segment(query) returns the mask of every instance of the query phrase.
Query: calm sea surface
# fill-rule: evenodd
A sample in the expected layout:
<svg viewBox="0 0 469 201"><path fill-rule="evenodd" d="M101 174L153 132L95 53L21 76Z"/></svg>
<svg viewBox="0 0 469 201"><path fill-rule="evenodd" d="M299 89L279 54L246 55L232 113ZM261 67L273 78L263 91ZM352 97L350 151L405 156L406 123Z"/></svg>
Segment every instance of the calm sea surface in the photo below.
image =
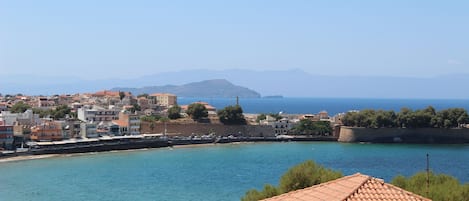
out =
<svg viewBox="0 0 469 201"><path fill-rule="evenodd" d="M139 200L143 201L160 200L238 200L250 188L260 188L266 183L277 184L280 176L290 167L305 160L311 159L332 169L339 170L348 175L358 172L389 180L398 174L409 175L425 169L425 154L430 153L430 166L433 171L452 175L464 182L469 182L469 145L406 145L384 144L347 144L328 142L312 142L302 143L290 142L288 143L271 143L214 145L205 147L187 148L165 148L143 151L90 154L78 156L53 158L0 164L0 200L13 201L41 200L48 201L89 201L93 200L110 201L118 201Z"/></svg>
<svg viewBox="0 0 469 201"><path fill-rule="evenodd" d="M240 99L239 102L245 113L276 113L280 112L294 114L317 113L323 110L327 111L332 115L350 110L373 109L379 109L399 111L401 108L406 107L413 109L422 109L430 105L436 108L437 110L458 107L469 109L469 100L420 99L370 99L348 98L274 98L270 99L266 98L254 98L250 99ZM221 109L227 106L236 104L236 99L220 98L178 98L178 102L182 105L191 103L197 101L205 101L219 109Z"/></svg>

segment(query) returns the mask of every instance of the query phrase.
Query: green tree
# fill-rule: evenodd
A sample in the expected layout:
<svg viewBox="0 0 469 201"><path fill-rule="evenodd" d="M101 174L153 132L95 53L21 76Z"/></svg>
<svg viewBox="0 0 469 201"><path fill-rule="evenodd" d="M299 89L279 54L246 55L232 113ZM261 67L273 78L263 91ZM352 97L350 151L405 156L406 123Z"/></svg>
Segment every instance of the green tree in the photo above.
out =
<svg viewBox="0 0 469 201"><path fill-rule="evenodd" d="M140 118L141 121L148 122L153 122L157 121L162 117L155 115L146 115L148 116L144 116Z"/></svg>
<svg viewBox="0 0 469 201"><path fill-rule="evenodd" d="M276 119L276 121L277 121L283 118L280 114L276 113L271 113L268 115Z"/></svg>
<svg viewBox="0 0 469 201"><path fill-rule="evenodd" d="M242 108L238 105L233 105L235 106L228 106L223 109L218 111L217 114L221 122L225 124L243 125L246 124L246 121L244 117Z"/></svg>
<svg viewBox="0 0 469 201"><path fill-rule="evenodd" d="M252 189L247 192L243 198L240 199L243 201L256 201L268 198L273 197L280 194L279 190L276 187L269 184L266 184L261 192L255 189Z"/></svg>
<svg viewBox="0 0 469 201"><path fill-rule="evenodd" d="M401 176L396 176L391 182L392 184L404 189L415 193L420 195L431 199L435 201L458 201L467 200L469 197L469 183L462 184L455 178L451 176L443 174L435 174L431 172L429 175L429 182L430 180L428 191L427 188L427 172L420 172L408 178Z"/></svg>
<svg viewBox="0 0 469 201"><path fill-rule="evenodd" d="M66 118L64 117L67 115L71 115L71 108L66 105L59 105L61 106L57 106L54 110L47 111L51 116L51 118L58 119Z"/></svg>
<svg viewBox="0 0 469 201"><path fill-rule="evenodd" d="M331 127L329 122L325 121L313 121L309 119L301 119L299 123L294 126L291 132L296 134L313 135L323 135L332 133L332 127Z"/></svg>
<svg viewBox="0 0 469 201"><path fill-rule="evenodd" d="M139 98L143 97L148 98L149 94L145 93L141 94L140 94L136 97Z"/></svg>
<svg viewBox="0 0 469 201"><path fill-rule="evenodd" d="M22 101L20 101L18 102L12 106L9 110L13 113L24 113L26 110L31 108L32 107Z"/></svg>
<svg viewBox="0 0 469 201"><path fill-rule="evenodd" d="M130 113L131 111L132 113L137 111L141 111L141 108L139 104L135 103L133 103L132 106L134 106L130 109Z"/></svg>
<svg viewBox="0 0 469 201"><path fill-rule="evenodd" d="M123 99L125 96L125 92L121 91L119 91L119 96L120 100L124 100Z"/></svg>
<svg viewBox="0 0 469 201"><path fill-rule="evenodd" d="M247 191L245 195L241 200L244 201L251 201L263 199L275 196L284 193L308 187L339 178L343 176L340 172L331 170L323 167L310 160L309 160L295 166L291 168L281 177L280 182L278 187L273 186L268 184L264 186L263 191L258 191L254 189Z"/></svg>
<svg viewBox="0 0 469 201"><path fill-rule="evenodd" d="M282 193L304 188L325 182L339 178L343 176L340 172L325 168L323 166L319 165L312 161L309 160L302 163L291 168L281 177L280 181L279 188Z"/></svg>
<svg viewBox="0 0 469 201"><path fill-rule="evenodd" d="M208 117L208 111L204 105L199 103L194 103L189 105L187 110L186 113L194 120L199 120L203 118Z"/></svg>
<svg viewBox="0 0 469 201"><path fill-rule="evenodd" d="M258 115L256 119L256 122L260 122L261 120L265 120L266 118L266 114L261 113L261 114Z"/></svg>
<svg viewBox="0 0 469 201"><path fill-rule="evenodd" d="M51 115L51 110L44 110L37 108L32 108L33 113L35 114L39 114L39 117L42 118L47 117Z"/></svg>
<svg viewBox="0 0 469 201"><path fill-rule="evenodd" d="M181 114L181 107L177 106L179 105L176 105L172 106L172 107L168 109L168 118L173 119L177 119L181 117L180 112Z"/></svg>

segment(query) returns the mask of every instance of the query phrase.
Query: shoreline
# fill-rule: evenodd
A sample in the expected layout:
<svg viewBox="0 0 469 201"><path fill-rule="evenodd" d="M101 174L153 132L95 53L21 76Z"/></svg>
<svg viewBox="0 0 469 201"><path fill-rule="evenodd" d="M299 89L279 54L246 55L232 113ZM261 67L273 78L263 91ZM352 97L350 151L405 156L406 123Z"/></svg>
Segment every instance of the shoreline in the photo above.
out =
<svg viewBox="0 0 469 201"><path fill-rule="evenodd" d="M0 158L0 164L32 160L63 157L71 157L80 156L93 155L99 153L121 153L125 152L146 151L162 149L171 149L192 148L207 147L223 145L249 144L260 143L266 143L264 142L232 142L230 143L214 143L194 144L176 145L169 147L148 148L138 149L116 150L97 152L71 153L57 154L49 154L29 155L13 156L4 158Z"/></svg>

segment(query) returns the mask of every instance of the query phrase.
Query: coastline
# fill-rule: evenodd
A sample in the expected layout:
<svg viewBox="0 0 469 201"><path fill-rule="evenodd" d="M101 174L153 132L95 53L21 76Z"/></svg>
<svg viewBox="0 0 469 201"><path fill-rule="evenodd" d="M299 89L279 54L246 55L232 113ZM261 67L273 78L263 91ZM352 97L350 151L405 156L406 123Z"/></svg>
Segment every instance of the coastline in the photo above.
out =
<svg viewBox="0 0 469 201"><path fill-rule="evenodd" d="M16 156L4 158L0 158L0 164L5 163L15 162L29 160L33 160L49 158L62 156L65 154L45 154L43 155L28 155Z"/></svg>
<svg viewBox="0 0 469 201"><path fill-rule="evenodd" d="M51 158L66 157L84 156L89 155L93 155L99 153L117 153L128 152L143 151L147 151L161 149L170 149L193 148L207 147L223 145L222 146L228 145L245 144L261 143L265 142L232 142L230 143L212 143L196 144L192 144L176 145L169 147L148 148L138 149L116 150L105 151L103 152L92 152L78 153L50 154L29 155L13 156L4 158L0 158L0 164L5 163L18 162L23 161L43 159Z"/></svg>

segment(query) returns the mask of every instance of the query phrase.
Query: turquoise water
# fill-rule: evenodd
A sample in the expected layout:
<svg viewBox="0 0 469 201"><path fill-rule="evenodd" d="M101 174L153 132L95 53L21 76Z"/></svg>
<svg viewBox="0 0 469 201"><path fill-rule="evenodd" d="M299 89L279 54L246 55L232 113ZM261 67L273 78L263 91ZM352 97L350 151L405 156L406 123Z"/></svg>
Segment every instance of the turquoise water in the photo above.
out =
<svg viewBox="0 0 469 201"><path fill-rule="evenodd" d="M117 201L140 200L144 201L157 200L238 200L250 188L260 188L266 183L277 184L280 176L290 167L305 160L311 159L327 167L342 171L345 175L359 172L388 180L398 174L409 175L425 169L425 154L430 153L430 166L433 171L452 175L464 182L469 182L469 145L405 145L383 144L345 144L329 142L308 142L302 143L290 142L288 143L269 143L217 145L204 147L170 149L166 148L142 151L91 154L69 157L62 157L0 164L0 200L11 201L43 200L48 201L82 201L101 200Z"/></svg>

